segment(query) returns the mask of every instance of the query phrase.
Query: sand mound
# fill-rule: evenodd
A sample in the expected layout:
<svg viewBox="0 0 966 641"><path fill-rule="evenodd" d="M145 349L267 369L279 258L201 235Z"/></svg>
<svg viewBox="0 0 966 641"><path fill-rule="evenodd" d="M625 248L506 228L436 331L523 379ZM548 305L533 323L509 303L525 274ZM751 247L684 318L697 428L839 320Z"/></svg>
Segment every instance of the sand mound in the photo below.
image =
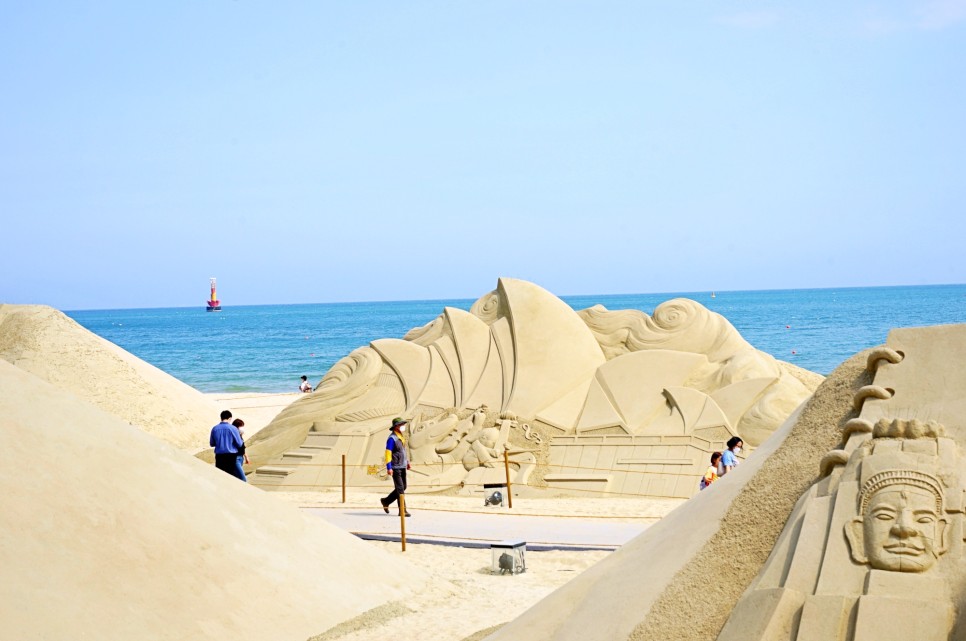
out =
<svg viewBox="0 0 966 641"><path fill-rule="evenodd" d="M194 451L207 445L211 426L218 422L218 414L222 409L196 390L89 331L59 311L46 306L0 304L0 357L22 369L182 449Z"/></svg>
<svg viewBox="0 0 966 641"><path fill-rule="evenodd" d="M303 640L408 593L408 587L427 580L422 570L240 482L7 363L0 360L0 426L5 464L0 467L0 509L5 527L0 530L0 564L7 580L0 581L0 631L9 639L164 639Z"/></svg>
<svg viewBox="0 0 966 641"><path fill-rule="evenodd" d="M855 415L852 402L856 389L870 382L864 352L852 357L832 373L801 408L741 466L706 491L693 498L611 556L554 593L486 639L498 641L526 638L535 641L566 641L606 639L702 641L716 637L738 599L766 561L796 501L818 476L820 459L841 439L841 427Z"/></svg>

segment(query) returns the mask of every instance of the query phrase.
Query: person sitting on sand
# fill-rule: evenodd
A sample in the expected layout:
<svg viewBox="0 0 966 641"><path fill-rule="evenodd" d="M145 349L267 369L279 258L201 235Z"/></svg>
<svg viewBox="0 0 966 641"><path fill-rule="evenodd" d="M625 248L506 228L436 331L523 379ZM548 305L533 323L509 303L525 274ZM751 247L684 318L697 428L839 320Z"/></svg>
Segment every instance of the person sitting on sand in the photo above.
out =
<svg viewBox="0 0 966 641"><path fill-rule="evenodd" d="M710 461L710 465L707 469L699 484L700 491L704 489L718 479L717 468L718 462L722 455L721 452L716 451L711 454Z"/></svg>
<svg viewBox="0 0 966 641"><path fill-rule="evenodd" d="M311 385L309 384L305 375L301 375L301 382L299 388L300 391L304 393L309 393L313 391Z"/></svg>
<svg viewBox="0 0 966 641"><path fill-rule="evenodd" d="M242 439L242 444L238 449L238 455L236 461L236 476L247 482L247 478L242 465L251 463L247 456L246 449L244 442L244 427L245 423L242 419L236 418L232 423L238 430L239 434Z"/></svg>
<svg viewBox="0 0 966 641"><path fill-rule="evenodd" d="M728 448L722 455L719 466L719 475L723 476L732 470L739 463L737 456L742 451L743 442L740 437L734 436L727 441Z"/></svg>

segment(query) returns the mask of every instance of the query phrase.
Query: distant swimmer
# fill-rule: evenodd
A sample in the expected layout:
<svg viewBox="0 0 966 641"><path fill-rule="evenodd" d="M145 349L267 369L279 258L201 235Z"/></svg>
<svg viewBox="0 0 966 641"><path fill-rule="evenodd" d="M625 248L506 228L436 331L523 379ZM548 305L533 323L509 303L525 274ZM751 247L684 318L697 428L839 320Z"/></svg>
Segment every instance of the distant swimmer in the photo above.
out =
<svg viewBox="0 0 966 641"><path fill-rule="evenodd" d="M311 385L309 384L305 375L301 375L301 382L299 386L299 390L304 393L309 393L313 391Z"/></svg>

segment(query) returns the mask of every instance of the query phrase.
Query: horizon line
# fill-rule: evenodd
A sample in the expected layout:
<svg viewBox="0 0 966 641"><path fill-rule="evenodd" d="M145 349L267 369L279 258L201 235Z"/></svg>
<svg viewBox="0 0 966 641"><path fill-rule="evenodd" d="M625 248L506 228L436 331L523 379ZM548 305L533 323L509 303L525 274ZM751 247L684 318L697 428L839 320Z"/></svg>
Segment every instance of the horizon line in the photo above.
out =
<svg viewBox="0 0 966 641"><path fill-rule="evenodd" d="M742 293L843 290L929 287L947 287L964 286L966 283L933 283L914 285L856 285L832 287L785 288L693 290L689 291L644 292L600 294L558 294L550 292L559 299L593 297L656 296L666 295L678 297L689 294ZM247 303L227 306L236 308L245 307L293 306L369 304L406 303L423 303L457 301L476 301L487 294L475 297L396 299L331 301L292 303ZM204 309L204 305L185 305L179 306L145 307L116 307L60 309L63 313L74 312L121 311L170 309L179 310Z"/></svg>

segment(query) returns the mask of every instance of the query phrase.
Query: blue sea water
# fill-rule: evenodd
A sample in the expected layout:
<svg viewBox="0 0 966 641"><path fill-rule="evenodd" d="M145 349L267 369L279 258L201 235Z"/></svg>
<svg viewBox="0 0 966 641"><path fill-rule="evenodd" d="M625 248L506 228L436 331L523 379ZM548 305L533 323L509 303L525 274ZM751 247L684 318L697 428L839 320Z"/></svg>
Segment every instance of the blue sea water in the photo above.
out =
<svg viewBox="0 0 966 641"><path fill-rule="evenodd" d="M409 330L432 321L447 305L468 310L475 299L455 300L245 306L225 305L222 312L207 313L204 307L66 312L69 316L88 329L203 392L271 392L296 391L300 375L306 374L314 386L334 363L354 349L379 338L401 337ZM707 292L561 297L576 310L600 303L611 310L638 309L650 314L662 302L680 296L691 298L727 318L750 344L778 358L825 375L859 350L884 343L890 328L966 322L966 285L717 292L714 298Z"/></svg>

